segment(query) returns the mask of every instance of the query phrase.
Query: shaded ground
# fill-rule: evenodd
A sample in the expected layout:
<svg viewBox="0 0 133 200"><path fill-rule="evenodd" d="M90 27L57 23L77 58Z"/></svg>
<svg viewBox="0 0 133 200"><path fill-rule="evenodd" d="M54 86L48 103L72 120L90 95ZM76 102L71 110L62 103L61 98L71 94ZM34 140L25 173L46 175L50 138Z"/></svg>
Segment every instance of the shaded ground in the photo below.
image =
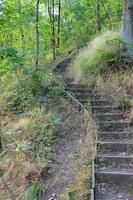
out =
<svg viewBox="0 0 133 200"><path fill-rule="evenodd" d="M48 177L44 179L45 189L45 195L44 200L54 199L55 200L59 200L63 199L62 196L66 189L74 183L77 171L78 164L79 165L83 163L80 163L80 156L82 155L86 145L87 141L85 141L85 137L86 133L82 116L76 108L67 101L63 101L62 104L57 106L59 110L60 116L64 121L60 129L59 134L59 138L54 145L54 158L55 160L53 168L49 172L47 176Z"/></svg>

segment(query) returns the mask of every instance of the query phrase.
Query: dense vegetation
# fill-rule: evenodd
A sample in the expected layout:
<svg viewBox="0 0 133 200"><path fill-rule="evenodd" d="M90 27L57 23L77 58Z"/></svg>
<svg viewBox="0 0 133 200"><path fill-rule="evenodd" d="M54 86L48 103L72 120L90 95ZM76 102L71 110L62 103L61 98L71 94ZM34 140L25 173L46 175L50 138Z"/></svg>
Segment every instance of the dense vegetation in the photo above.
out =
<svg viewBox="0 0 133 200"><path fill-rule="evenodd" d="M109 0L43 0L1 0L0 3L0 110L1 114L0 157L0 199L4 200L9 199L20 199L33 200L38 198L42 195L44 187L40 178L42 172L46 171L51 167L53 158L52 149L52 145L56 137L58 137L58 129L62 122L57 111L55 114L53 107L57 105L55 102L60 102L60 98L64 95L64 82L57 79L53 73L53 67L59 62L65 58L78 52L78 54L72 65L70 72L76 82L81 82L87 84L97 90L104 96L106 95L123 106L130 106L133 75L131 63L127 63L127 54L120 49L123 42L120 38L119 30L121 26L122 19L123 1Z"/></svg>

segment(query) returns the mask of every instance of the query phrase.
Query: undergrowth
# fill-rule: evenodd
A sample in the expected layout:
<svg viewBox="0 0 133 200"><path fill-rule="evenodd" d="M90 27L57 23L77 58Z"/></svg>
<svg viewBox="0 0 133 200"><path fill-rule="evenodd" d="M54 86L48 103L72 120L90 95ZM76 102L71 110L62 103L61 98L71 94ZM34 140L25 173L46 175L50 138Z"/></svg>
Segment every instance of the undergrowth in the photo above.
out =
<svg viewBox="0 0 133 200"><path fill-rule="evenodd" d="M10 76L2 76L1 83L0 103L1 109L1 135L0 139L2 144L2 147L0 155L0 200L12 200L16 199L21 200L35 200L39 199L43 194L45 187L41 180L41 176L42 172L46 172L52 166L53 158L52 146L57 136L58 132L58 127L62 124L62 120L59 118L58 113L54 113L47 105L52 101L59 100L59 96L65 95L64 94L63 82L56 80L51 71L46 69L41 70L43 71L34 72L28 71L27 75L23 72L19 71L18 76L14 76L16 72L10 74Z"/></svg>
<svg viewBox="0 0 133 200"><path fill-rule="evenodd" d="M47 112L45 106L42 106L42 108L37 107L33 110L23 114L15 115L10 113L10 116L3 117L2 124L2 138L3 150L1 154L1 161L0 170L2 181L2 185L4 192L7 191L10 193L10 199L21 199L20 195L30 187L33 185L38 183L40 177L42 172L50 168L52 164L52 145L55 139L58 130L58 126L62 123L56 114L50 112ZM28 189L27 194L30 190ZM30 197L26 200L31 199Z"/></svg>

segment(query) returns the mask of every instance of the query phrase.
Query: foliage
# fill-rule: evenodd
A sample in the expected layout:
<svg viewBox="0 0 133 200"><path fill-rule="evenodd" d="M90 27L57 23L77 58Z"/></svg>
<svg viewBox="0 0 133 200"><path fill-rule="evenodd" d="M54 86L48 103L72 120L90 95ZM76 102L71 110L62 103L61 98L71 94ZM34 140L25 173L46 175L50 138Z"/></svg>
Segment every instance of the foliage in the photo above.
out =
<svg viewBox="0 0 133 200"><path fill-rule="evenodd" d="M0 43L2 49L16 49L23 58L25 63L29 65L29 63L33 62L36 49L35 48L35 10L36 5L34 0L29 0L25 1L19 0L20 1L14 0L13 2L9 0L6 1L4 0L0 8L1 13L0 16ZM96 3L92 0L71 0L73 1L65 0L61 0L61 30L60 35L61 45L58 50L59 50L60 54L64 53L66 51L71 52L72 49L79 48L83 46L95 35L97 31L96 22ZM40 1L39 18L40 42L40 59L51 57L52 49L51 41L52 37L51 22L48 15L48 5L47 1ZM122 10L123 3L119 1L117 2L114 0L107 0L109 1L102 0L100 6L100 16L103 30L107 30L111 27L114 28L119 27L121 22ZM57 37L57 31L58 21L57 23L58 15L57 11L59 1L55 1L55 31Z"/></svg>

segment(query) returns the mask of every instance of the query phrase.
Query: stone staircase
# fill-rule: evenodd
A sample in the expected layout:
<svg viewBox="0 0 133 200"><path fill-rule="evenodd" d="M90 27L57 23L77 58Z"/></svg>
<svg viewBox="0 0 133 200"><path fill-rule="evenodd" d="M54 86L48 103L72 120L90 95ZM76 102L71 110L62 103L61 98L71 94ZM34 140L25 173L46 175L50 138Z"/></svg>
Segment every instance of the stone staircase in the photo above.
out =
<svg viewBox="0 0 133 200"><path fill-rule="evenodd" d="M91 109L93 116L97 123L99 128L97 135L98 135L97 146L97 153L96 158L95 165L96 173L95 171L96 179L95 200L133 200L133 193L132 196L129 192L130 187L133 185L133 132L132 125L126 118L125 113L121 111L120 107L113 105L105 99L103 99L85 86L68 82L65 90L72 94L80 103L84 105L89 104L89 109ZM57 72L64 76L68 77L66 69L70 63L70 59L67 63L65 60L65 68L63 63L58 66Z"/></svg>

